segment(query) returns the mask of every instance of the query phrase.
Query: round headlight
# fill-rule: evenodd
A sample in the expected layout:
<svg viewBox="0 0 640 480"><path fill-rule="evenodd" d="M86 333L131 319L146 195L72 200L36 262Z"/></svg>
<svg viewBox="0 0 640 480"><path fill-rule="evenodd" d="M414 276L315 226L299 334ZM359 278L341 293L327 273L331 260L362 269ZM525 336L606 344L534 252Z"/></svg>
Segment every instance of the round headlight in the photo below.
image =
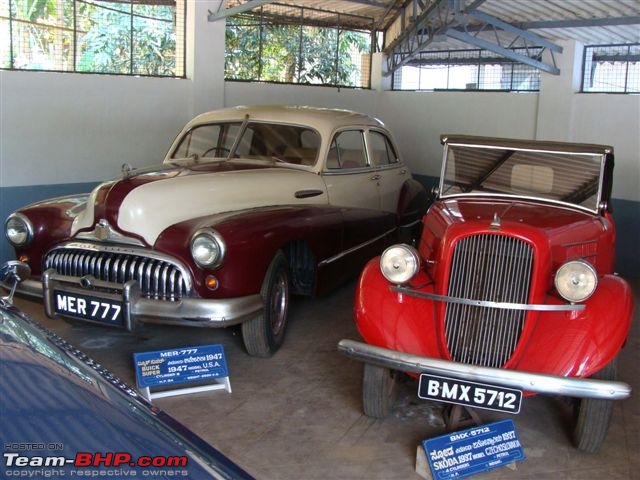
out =
<svg viewBox="0 0 640 480"><path fill-rule="evenodd" d="M594 267L585 261L581 260L570 261L561 266L556 273L555 278L555 286L559 294L568 301L573 303L583 301L589 298L595 290L597 285L597 275Z"/></svg>
<svg viewBox="0 0 640 480"><path fill-rule="evenodd" d="M31 223L26 216L19 214L13 214L9 216L5 224L5 233L8 240L13 246L18 247L27 245L33 239L33 228Z"/></svg>
<svg viewBox="0 0 640 480"><path fill-rule="evenodd" d="M420 268L420 258L416 249L408 245L401 244L399 245L394 245L386 249L383 253L380 260L380 268L383 275L389 282L396 284L403 284L407 282L416 275Z"/></svg>
<svg viewBox="0 0 640 480"><path fill-rule="evenodd" d="M204 267L215 267L221 265L225 252L225 245L221 236L216 232L212 230L201 230L192 237L191 244L191 254L196 263Z"/></svg>

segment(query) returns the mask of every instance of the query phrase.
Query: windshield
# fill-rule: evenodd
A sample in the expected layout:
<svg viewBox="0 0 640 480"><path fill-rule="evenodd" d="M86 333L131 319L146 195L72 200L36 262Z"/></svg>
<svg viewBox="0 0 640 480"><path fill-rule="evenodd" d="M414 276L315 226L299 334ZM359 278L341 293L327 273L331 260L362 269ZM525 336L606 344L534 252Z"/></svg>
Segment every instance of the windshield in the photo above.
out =
<svg viewBox="0 0 640 480"><path fill-rule="evenodd" d="M448 144L445 151L445 161L441 183L441 197L462 194L504 194L548 199L576 205L594 212L598 211L600 188L600 179L604 156L602 154L543 151L494 147Z"/></svg>
<svg viewBox="0 0 640 480"><path fill-rule="evenodd" d="M316 162L320 145L320 135L314 130L305 127L279 124L256 122L249 122L243 130L241 122L230 122L199 125L186 132L179 142L171 157L173 159L192 157L197 160L204 158L236 158L275 161L308 166L313 166Z"/></svg>

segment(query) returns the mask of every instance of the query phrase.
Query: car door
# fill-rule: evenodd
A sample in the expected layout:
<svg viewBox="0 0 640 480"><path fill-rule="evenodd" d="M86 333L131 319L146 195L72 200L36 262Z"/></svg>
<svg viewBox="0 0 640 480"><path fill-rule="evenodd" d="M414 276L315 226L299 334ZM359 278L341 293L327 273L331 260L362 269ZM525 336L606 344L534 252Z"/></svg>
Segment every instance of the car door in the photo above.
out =
<svg viewBox="0 0 640 480"><path fill-rule="evenodd" d="M330 204L336 206L379 210L380 206L380 200L377 185L377 178L373 167L368 160L365 144L364 130L358 129L340 130L335 133L328 151L323 176L327 189Z"/></svg>
<svg viewBox="0 0 640 480"><path fill-rule="evenodd" d="M367 144L369 157L372 164L375 168L375 174L378 178L377 183L381 209L388 212L397 212L399 196L403 184L410 176L407 168L401 163L396 150L390 138L385 132L372 129L367 132Z"/></svg>
<svg viewBox="0 0 640 480"><path fill-rule="evenodd" d="M380 246L393 231L395 223L395 213L384 212L381 208L378 182L380 177L369 160L366 149L365 129L344 129L335 133L330 145L322 175L327 188L330 204L340 208L343 216L343 232L342 251L338 254L342 260L346 260L351 264L360 268L363 261L380 252Z"/></svg>

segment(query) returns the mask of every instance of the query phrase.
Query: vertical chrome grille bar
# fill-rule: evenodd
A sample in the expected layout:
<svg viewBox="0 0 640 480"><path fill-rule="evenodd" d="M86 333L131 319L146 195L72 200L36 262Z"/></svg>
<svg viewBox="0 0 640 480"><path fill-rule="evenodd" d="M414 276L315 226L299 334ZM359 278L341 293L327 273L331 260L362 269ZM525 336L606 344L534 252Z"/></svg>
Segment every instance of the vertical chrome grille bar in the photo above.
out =
<svg viewBox="0 0 640 480"><path fill-rule="evenodd" d="M476 300L502 302L527 303L529 296L530 279L533 265L533 254L530 245L520 239L500 234L483 234L460 239L455 245L452 260L447 295ZM515 350L524 325L526 311L512 311L483 307L454 304L447 304L445 308L445 340L453 360L477 365L499 367L506 363Z"/></svg>
<svg viewBox="0 0 640 480"><path fill-rule="evenodd" d="M60 275L77 276L91 275L98 279L109 282L121 284L131 280L137 281L141 289L143 296L160 300L174 301L179 300L187 293L187 285L179 269L174 265L167 261L123 253L114 254L114 253L61 248L51 252L44 258L43 265L45 269L54 268Z"/></svg>

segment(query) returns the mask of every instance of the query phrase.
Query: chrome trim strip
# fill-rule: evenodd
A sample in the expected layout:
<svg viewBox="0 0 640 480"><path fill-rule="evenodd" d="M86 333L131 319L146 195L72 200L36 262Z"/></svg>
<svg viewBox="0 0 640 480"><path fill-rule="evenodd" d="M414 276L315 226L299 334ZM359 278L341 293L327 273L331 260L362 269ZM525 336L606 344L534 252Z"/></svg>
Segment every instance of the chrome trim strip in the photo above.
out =
<svg viewBox="0 0 640 480"><path fill-rule="evenodd" d="M350 340L344 339L338 343L338 351L357 360L404 372L421 373L428 373L514 388L526 391L546 394L585 398L592 398L612 400L621 400L631 397L631 386L622 382L559 376L488 367L483 367L405 353Z"/></svg>
<svg viewBox="0 0 640 480"><path fill-rule="evenodd" d="M364 167L341 169L331 169L333 170L326 169L321 172L321 176L326 176L347 175L367 173L375 173L376 169L373 167L368 165Z"/></svg>
<svg viewBox="0 0 640 480"><path fill-rule="evenodd" d="M390 290L403 294L423 298L450 303L481 307L485 307L514 310L539 311L582 311L587 307L583 304L553 305L541 304L526 304L502 302L496 302L453 297L416 291L406 287L396 286L389 286Z"/></svg>
<svg viewBox="0 0 640 480"><path fill-rule="evenodd" d="M467 193L443 194L439 196L440 199L463 198L473 197L492 198L509 199L542 202L546 202L572 210L577 210L589 213L593 215L597 215L599 209L591 209L579 205L542 197L536 197L519 195L504 193L494 193L472 192Z"/></svg>
<svg viewBox="0 0 640 480"><path fill-rule="evenodd" d="M105 252L109 253L134 255L153 260L157 260L169 263L175 266L181 273L187 289L187 292L191 292L193 288L193 284L191 276L187 268L180 262L173 257L146 249L135 248L131 248L123 246L109 245L101 245L93 243L71 241L57 246L47 252L44 257L46 258L57 250L64 249L70 249L87 250L97 252Z"/></svg>
<svg viewBox="0 0 640 480"><path fill-rule="evenodd" d="M94 230L87 232L79 232L73 237L82 240L86 240L102 242L117 243L144 247L145 245L141 240L126 236L114 230L109 224L104 225L98 224L95 225Z"/></svg>
<svg viewBox="0 0 640 480"><path fill-rule="evenodd" d="M71 277L58 274L51 268L44 273L42 283L31 280L20 283L21 288L28 287L34 295L38 289L43 299L46 313L49 318L55 318L53 293L54 289L71 293L80 293L123 301L126 328L130 330L135 326L135 322L165 324L200 327L222 327L238 324L261 311L264 307L262 297L258 294L235 298L219 299L184 298L175 302L143 298L136 282L132 280L122 285L93 279L90 283L94 286L114 292L110 293L81 287L81 277Z"/></svg>
<svg viewBox="0 0 640 480"><path fill-rule="evenodd" d="M332 257L326 259L319 262L318 267L321 267L331 263L362 248L367 246L385 237L390 234L396 230L396 228L387 231L381 235L349 249L343 251L337 254Z"/></svg>

